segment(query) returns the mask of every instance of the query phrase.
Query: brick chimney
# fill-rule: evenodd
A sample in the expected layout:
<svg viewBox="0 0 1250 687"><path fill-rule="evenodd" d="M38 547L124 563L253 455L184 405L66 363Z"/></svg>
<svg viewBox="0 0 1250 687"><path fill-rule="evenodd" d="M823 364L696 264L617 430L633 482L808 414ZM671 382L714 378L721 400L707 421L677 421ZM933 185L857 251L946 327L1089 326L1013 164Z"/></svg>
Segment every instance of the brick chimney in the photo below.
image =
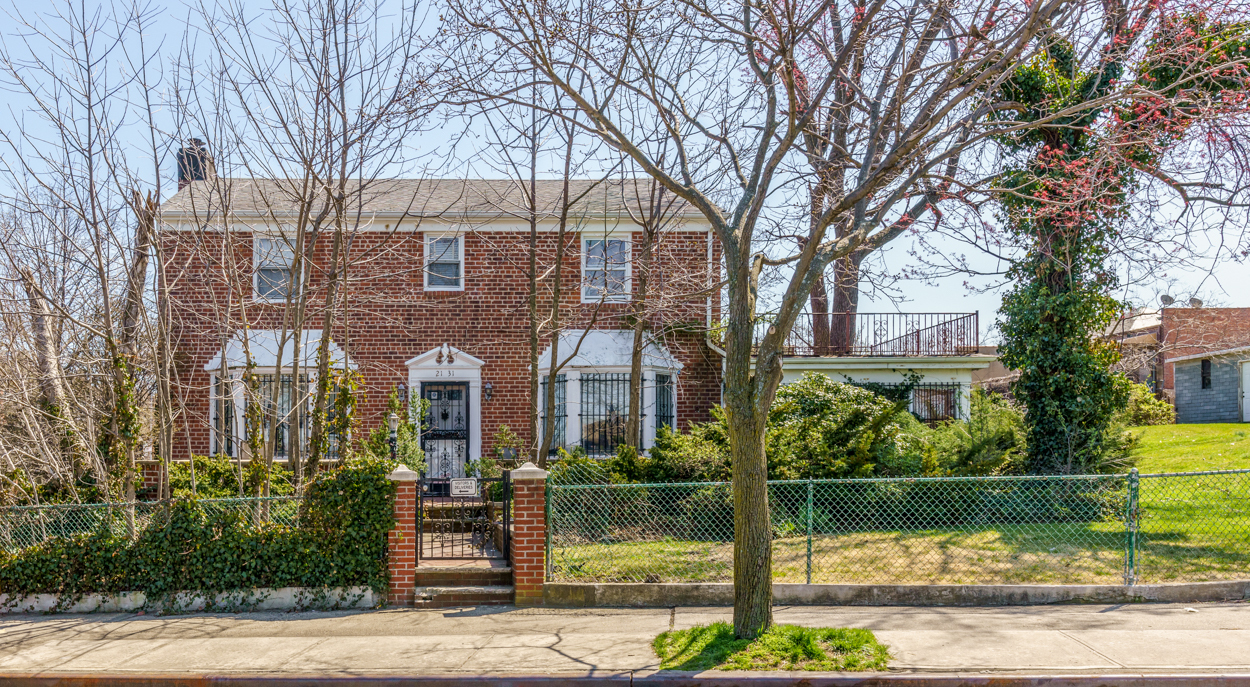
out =
<svg viewBox="0 0 1250 687"><path fill-rule="evenodd" d="M197 138L193 138L188 141L188 145L179 149L177 154L178 170L178 190L182 189L193 181L203 181L215 177L215 166L206 146L206 142Z"/></svg>

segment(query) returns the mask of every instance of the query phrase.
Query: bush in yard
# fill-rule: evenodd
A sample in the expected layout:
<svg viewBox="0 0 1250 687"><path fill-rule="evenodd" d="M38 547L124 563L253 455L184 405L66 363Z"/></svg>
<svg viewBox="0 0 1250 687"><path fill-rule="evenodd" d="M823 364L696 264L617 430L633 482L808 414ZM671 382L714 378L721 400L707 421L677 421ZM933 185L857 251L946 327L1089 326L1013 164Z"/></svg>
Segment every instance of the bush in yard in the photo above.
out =
<svg viewBox="0 0 1250 687"><path fill-rule="evenodd" d="M172 462L169 466L169 477L172 496L176 498L235 498L254 495L258 486L262 484L264 466L258 461L249 461L242 464L243 488L239 486L240 465L233 459L225 455L193 456L191 462ZM272 496L286 496L294 493L293 476L287 468L275 463L271 471L270 487ZM194 465L194 490L192 486L192 461Z"/></svg>
<svg viewBox="0 0 1250 687"><path fill-rule="evenodd" d="M1121 424L1129 426L1145 426L1174 424L1176 415L1174 407L1165 401L1157 398L1147 385L1134 383L1130 388L1127 406L1116 418Z"/></svg>
<svg viewBox="0 0 1250 687"><path fill-rule="evenodd" d="M799 381L780 387L770 413L766 443L770 479L809 479L887 476L911 476L929 473L935 467L923 441L924 428L905 409L906 401L892 402L867 390L833 380L820 373L806 373Z"/></svg>
<svg viewBox="0 0 1250 687"><path fill-rule="evenodd" d="M113 534L117 527L71 537L55 537L18 552L0 552L0 589L15 596L43 593L59 594L61 607L69 607L85 594L143 590L151 601L169 601L176 592L200 593L210 599L217 593L292 586L316 588L366 586L381 594L387 588L386 535L393 525L394 483L385 478L394 465L382 459L356 458L333 470L319 474L307 487L296 527L272 523L257 524L237 510L223 512L207 509L194 499L180 499L166 504L134 540ZM120 507L113 518L124 517Z"/></svg>
<svg viewBox="0 0 1250 687"><path fill-rule="evenodd" d="M1003 397L974 388L970 396L970 416L968 420L944 423L928 434L928 442L932 446L944 474L960 476L1004 475L1023 474L1027 436L1023 410Z"/></svg>

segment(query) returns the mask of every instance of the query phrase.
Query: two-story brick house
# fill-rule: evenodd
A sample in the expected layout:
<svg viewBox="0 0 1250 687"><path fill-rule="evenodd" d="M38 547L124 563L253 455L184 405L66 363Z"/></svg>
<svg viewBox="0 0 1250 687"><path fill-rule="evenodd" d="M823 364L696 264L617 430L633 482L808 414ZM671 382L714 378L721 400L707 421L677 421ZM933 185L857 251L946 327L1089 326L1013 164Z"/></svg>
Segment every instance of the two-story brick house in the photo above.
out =
<svg viewBox="0 0 1250 687"><path fill-rule="evenodd" d="M268 411L282 424L276 458L297 435L307 442L308 424L289 429L292 406L308 396L327 307L337 308L329 334L332 366L353 368L363 381L363 400L355 411L364 431L384 423L390 393L426 398L431 404L425 443L432 470L456 475L467 461L491 451L493 435L505 424L528 441L530 333L529 300L530 211L520 183L504 180L390 180L352 189L341 234L338 293L333 306L325 305L334 248L333 231L327 227L310 247L296 245L291 228L301 222L293 181L215 178L210 171L189 182L161 206L162 306L168 319L176 373L174 396L179 413L173 460L214 453L236 456L243 450L243 400L239 379L250 357L263 385L281 384L278 409ZM599 452L616 448L627 407L638 247L644 239L637 219L647 200L639 182L615 180L608 183L574 182L571 196L578 199L565 226L559 362L568 359L557 378L556 444ZM643 355L642 443L649 446L659 423L680 426L709 418L709 408L720 401L722 357L707 340L708 325L721 315L717 289L706 287L719 277L720 247L702 217L688 207L676 206L654 249L649 292L665 294L663 311L643 315L655 319ZM537 301L542 318L550 311L563 182L541 180L537 185L536 261L541 278ZM307 254L307 284L290 279L297 249ZM551 335L542 337L540 371L549 370ZM291 284L307 295L301 310Z"/></svg>

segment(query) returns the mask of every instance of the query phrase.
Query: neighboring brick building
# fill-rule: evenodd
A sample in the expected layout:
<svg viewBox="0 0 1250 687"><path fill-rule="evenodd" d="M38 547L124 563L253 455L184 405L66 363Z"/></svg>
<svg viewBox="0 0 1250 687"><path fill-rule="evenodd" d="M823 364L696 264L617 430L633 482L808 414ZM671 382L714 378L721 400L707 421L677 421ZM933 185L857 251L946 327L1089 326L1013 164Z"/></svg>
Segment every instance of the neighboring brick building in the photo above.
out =
<svg viewBox="0 0 1250 687"><path fill-rule="evenodd" d="M1133 313L1114 328L1110 335L1120 342L1126 369L1138 381L1149 383L1163 396L1174 403L1179 423L1228 422L1250 421L1250 408L1246 396L1250 388L1250 308L1165 307L1160 310ZM1141 378L1146 370L1150 372L1147 378Z"/></svg>
<svg viewBox="0 0 1250 687"><path fill-rule="evenodd" d="M391 391L430 399L432 428L425 438L431 462L454 476L466 461L490 452L495 432L505 424L527 440L529 345L527 260L531 229L520 185L510 181L394 180L377 183L361 194L341 251L349 267L330 336L335 367L350 366L362 376L364 397L357 410L364 431L382 424ZM279 229L296 221L282 181L212 178L189 183L162 206L162 277L177 375L175 394L180 410L173 459L212 453L235 455L242 451L243 399L239 378L249 352L265 382L283 385L277 415L289 420L292 400L299 401L320 342L333 240L328 228L309 253L310 273L302 338L290 334L296 314L285 294L294 251ZM632 181L597 185L578 202L566 238L561 316L567 325L558 358L564 359L579 339L583 346L558 379L557 436L567 447L586 441L592 450L620 437L629 370L629 316L641 229L631 220L647 202ZM644 359L644 447L653 437L656 424L707 420L721 393L721 358L706 342L706 325L720 316L720 302L707 283L719 275L720 247L698 213L679 206L660 240L648 292L662 294ZM539 181L538 265L553 267L557 245L555 216L563 182ZM550 311L550 271L546 273L538 300L541 312ZM281 345L283 377L272 378ZM589 182L575 182L574 195L586 190ZM282 441L293 439L284 427Z"/></svg>

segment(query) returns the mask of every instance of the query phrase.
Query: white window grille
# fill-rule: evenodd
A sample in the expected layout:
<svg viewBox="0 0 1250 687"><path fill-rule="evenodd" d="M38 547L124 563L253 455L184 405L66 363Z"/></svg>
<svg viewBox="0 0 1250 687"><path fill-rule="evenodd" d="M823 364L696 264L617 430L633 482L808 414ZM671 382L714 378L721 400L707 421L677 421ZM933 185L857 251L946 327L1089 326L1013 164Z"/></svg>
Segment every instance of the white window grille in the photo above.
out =
<svg viewBox="0 0 1250 687"><path fill-rule="evenodd" d="M583 239L583 302L596 302L602 300L626 300L630 291L630 245L628 240L608 238L592 239Z"/></svg>
<svg viewBox="0 0 1250 687"><path fill-rule="evenodd" d="M432 290L463 290L463 268L464 256L461 236L448 236L428 235L426 244L425 288Z"/></svg>
<svg viewBox="0 0 1250 687"><path fill-rule="evenodd" d="M294 252L284 239L276 238L258 238L255 243L253 256L254 272L254 292L258 300L275 301L286 300L290 292L291 272L294 261Z"/></svg>

